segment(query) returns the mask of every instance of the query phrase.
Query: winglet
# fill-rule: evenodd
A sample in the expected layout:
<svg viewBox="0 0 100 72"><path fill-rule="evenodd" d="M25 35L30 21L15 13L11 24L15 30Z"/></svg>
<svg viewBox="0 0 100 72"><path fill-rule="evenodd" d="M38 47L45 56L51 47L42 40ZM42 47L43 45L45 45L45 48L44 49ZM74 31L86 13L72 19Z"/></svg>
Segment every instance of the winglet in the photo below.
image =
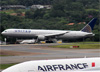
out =
<svg viewBox="0 0 100 72"><path fill-rule="evenodd" d="M81 31L86 32L92 32L93 29L96 22L97 18L95 18L91 20Z"/></svg>

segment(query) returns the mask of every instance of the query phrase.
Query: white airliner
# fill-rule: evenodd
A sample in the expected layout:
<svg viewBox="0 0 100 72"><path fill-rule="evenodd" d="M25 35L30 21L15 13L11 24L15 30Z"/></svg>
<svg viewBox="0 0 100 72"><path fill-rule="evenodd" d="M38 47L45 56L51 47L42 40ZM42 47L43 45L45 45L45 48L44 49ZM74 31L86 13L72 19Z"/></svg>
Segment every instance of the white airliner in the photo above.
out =
<svg viewBox="0 0 100 72"><path fill-rule="evenodd" d="M61 30L48 30L34 29L8 29L3 31L2 34L3 35L7 36L8 37L17 37L21 38L22 37L35 39L37 41L51 40L52 41L54 39L60 39L64 40L69 39L76 39L88 37L90 37L96 35L92 33L92 31L94 27L95 23L97 19L98 18L95 18L93 19L84 27L79 31L75 31Z"/></svg>
<svg viewBox="0 0 100 72"><path fill-rule="evenodd" d="M98 72L96 71L100 72L100 57L96 57L98 58L84 58L70 59L62 59L48 60L44 60L30 61L25 62L17 64L6 69L1 72L84 72L82 71L91 72Z"/></svg>

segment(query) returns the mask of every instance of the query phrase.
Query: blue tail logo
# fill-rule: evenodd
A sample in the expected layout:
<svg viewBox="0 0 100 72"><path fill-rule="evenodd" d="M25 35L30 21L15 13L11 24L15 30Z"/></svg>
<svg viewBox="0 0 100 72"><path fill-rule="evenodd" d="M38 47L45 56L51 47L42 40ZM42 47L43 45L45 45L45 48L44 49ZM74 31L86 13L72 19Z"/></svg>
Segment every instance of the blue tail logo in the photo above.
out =
<svg viewBox="0 0 100 72"><path fill-rule="evenodd" d="M93 29L96 22L97 18L95 18L91 20L81 31L86 32L92 32Z"/></svg>

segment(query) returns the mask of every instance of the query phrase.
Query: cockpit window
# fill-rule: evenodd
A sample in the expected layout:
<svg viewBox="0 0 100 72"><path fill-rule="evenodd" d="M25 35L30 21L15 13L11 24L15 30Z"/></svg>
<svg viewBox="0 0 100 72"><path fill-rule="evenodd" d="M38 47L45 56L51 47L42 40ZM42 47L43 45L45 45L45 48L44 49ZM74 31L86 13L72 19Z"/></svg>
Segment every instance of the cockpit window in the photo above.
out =
<svg viewBox="0 0 100 72"><path fill-rule="evenodd" d="M5 32L7 32L6 30Z"/></svg>

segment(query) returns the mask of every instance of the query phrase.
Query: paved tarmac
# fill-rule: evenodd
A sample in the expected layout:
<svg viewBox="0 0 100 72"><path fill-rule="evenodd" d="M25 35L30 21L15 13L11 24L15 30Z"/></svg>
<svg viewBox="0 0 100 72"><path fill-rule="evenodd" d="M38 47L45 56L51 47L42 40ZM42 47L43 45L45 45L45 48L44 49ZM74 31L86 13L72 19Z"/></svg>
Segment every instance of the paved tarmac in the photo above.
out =
<svg viewBox="0 0 100 72"><path fill-rule="evenodd" d="M25 45L27 44L21 44L23 45L19 44L17 45L2 45L0 49L3 50L13 51L22 52L39 53L40 54L32 55L27 55L13 56L4 56L0 57L0 61L1 59L0 64L15 63L16 63L32 60L39 60L54 59L60 59L64 58L62 59L69 58L76 58L91 57L100 57L100 49L67 49L55 48L49 47L47 46L57 45L59 44L29 44Z"/></svg>

